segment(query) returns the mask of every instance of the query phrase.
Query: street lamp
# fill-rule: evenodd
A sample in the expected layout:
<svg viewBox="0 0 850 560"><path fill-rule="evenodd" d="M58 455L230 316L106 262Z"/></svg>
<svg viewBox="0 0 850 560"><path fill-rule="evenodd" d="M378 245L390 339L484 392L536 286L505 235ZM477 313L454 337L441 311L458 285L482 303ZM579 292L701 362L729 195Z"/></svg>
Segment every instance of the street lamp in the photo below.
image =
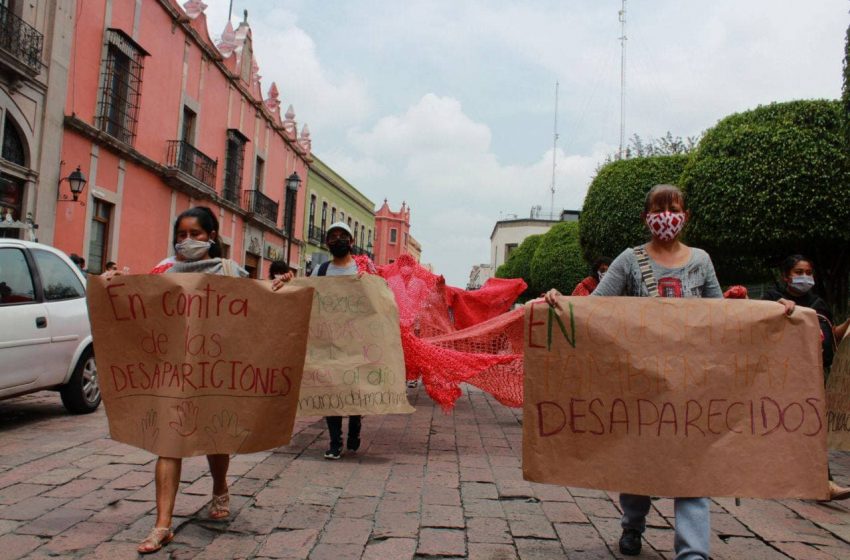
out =
<svg viewBox="0 0 850 560"><path fill-rule="evenodd" d="M372 239L370 239L367 244L366 250L370 259L374 258L372 253L373 249L373 244L371 240Z"/></svg>
<svg viewBox="0 0 850 560"><path fill-rule="evenodd" d="M76 202L83 191L87 182L87 181L81 170L80 166L76 166L78 167L67 177L60 179L59 184L60 189L63 181L68 181L70 188L73 202ZM67 195L60 195L58 199L60 201L67 201L68 199Z"/></svg>
<svg viewBox="0 0 850 560"><path fill-rule="evenodd" d="M294 225L294 214L297 192L301 183L301 179L297 172L293 172L286 180L286 206L285 210L287 214L286 220L287 232L287 246L286 259L288 265L290 262L291 248Z"/></svg>

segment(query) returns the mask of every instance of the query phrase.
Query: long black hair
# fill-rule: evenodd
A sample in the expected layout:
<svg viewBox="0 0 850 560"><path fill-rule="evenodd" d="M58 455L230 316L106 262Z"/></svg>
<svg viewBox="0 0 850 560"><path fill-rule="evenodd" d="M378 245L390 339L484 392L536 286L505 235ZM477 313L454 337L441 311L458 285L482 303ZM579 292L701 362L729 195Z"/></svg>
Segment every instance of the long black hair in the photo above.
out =
<svg viewBox="0 0 850 560"><path fill-rule="evenodd" d="M177 244L177 232L180 221L185 218L196 218L200 226L210 237L214 231L216 234L216 239L209 239L212 243L208 252L211 258L219 258L223 255L218 239L219 223L211 209L205 206L195 206L184 211L175 219L173 230L173 244Z"/></svg>
<svg viewBox="0 0 850 560"><path fill-rule="evenodd" d="M801 261L805 261L811 264L814 271L814 261L805 255L799 254L788 255L780 264L779 269L783 278L787 278L790 274L791 270Z"/></svg>
<svg viewBox="0 0 850 560"><path fill-rule="evenodd" d="M602 265L606 265L610 266L612 262L612 258L604 257L605 256L595 259L592 264L590 271L590 275L598 281L600 280L599 275L599 269Z"/></svg>

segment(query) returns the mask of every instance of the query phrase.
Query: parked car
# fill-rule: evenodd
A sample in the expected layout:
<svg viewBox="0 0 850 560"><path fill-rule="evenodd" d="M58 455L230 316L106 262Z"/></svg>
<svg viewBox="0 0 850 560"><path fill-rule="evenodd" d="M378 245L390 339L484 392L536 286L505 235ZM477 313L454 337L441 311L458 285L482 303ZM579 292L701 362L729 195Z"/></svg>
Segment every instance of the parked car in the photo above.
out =
<svg viewBox="0 0 850 560"><path fill-rule="evenodd" d="M0 239L0 400L45 389L58 390L66 410L76 414L93 412L99 407L101 397L87 310L84 273L62 252L44 244L10 239Z"/></svg>

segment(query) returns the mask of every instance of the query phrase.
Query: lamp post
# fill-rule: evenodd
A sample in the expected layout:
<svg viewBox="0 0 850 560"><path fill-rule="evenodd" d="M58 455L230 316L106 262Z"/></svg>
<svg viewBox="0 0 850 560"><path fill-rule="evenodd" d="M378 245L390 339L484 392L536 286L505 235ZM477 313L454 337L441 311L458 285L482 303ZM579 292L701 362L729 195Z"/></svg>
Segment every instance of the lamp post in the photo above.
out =
<svg viewBox="0 0 850 560"><path fill-rule="evenodd" d="M287 214L286 218L287 234L287 244L286 259L288 265L290 263L292 238L294 227L295 207L297 194L301 181L297 172L293 172L286 180L286 206L285 210Z"/></svg>
<svg viewBox="0 0 850 560"><path fill-rule="evenodd" d="M366 250L369 258L374 259L372 252L373 250L373 244L371 240L369 240L367 244Z"/></svg>
<svg viewBox="0 0 850 560"><path fill-rule="evenodd" d="M87 182L87 181L81 170L80 166L77 166L76 170L70 173L68 177L61 178L59 182L60 189L62 181L67 181L70 188L73 202L77 202L80 195L83 191ZM60 201L67 201L68 199L67 195L60 195L58 199Z"/></svg>

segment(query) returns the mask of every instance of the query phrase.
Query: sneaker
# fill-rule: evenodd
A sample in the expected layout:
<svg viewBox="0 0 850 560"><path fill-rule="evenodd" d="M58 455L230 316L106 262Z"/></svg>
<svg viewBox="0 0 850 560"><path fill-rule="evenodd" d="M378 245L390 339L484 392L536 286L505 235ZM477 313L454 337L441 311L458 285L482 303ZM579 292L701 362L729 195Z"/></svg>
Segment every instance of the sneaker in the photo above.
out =
<svg viewBox="0 0 850 560"><path fill-rule="evenodd" d="M327 460L339 460L342 455L342 449L337 449L332 448L327 450L324 454L324 458Z"/></svg>
<svg viewBox="0 0 850 560"><path fill-rule="evenodd" d="M642 545L641 538L641 532L633 529L624 529L619 541L619 550L623 555L632 556L640 555Z"/></svg>

